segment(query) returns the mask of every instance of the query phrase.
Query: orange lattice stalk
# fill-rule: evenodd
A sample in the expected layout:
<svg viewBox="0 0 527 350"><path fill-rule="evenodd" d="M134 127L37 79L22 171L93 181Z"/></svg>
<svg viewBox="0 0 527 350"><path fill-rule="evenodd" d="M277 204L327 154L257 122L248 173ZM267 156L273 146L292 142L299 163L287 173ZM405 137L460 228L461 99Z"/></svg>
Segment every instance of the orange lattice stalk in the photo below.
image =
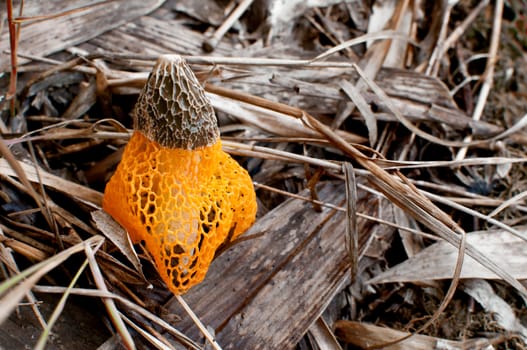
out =
<svg viewBox="0 0 527 350"><path fill-rule="evenodd" d="M157 62L140 96L134 111L134 132L124 152L121 162L106 187L102 207L127 229L134 244L142 241L154 259L160 275L172 292L180 295L203 280L218 247L235 239L253 224L256 213L256 198L251 179L246 171L222 149L215 114L201 86L185 61L180 56L161 56Z"/></svg>

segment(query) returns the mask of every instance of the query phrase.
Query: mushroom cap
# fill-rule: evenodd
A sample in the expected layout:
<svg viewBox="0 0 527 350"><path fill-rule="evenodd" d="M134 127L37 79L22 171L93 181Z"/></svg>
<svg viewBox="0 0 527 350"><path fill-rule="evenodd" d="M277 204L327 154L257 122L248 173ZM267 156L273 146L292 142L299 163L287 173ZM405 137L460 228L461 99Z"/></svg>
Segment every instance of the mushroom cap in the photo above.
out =
<svg viewBox="0 0 527 350"><path fill-rule="evenodd" d="M164 147L190 149L213 145L219 138L219 131L214 111L202 87L192 71L181 56L175 55L162 55L157 61L149 76L146 84L140 94L133 112L134 120L134 129L140 131L150 139L157 142Z"/></svg>
<svg viewBox="0 0 527 350"><path fill-rule="evenodd" d="M217 249L223 244L235 239L254 223L256 212L256 199L252 181L247 171L221 149L220 139L212 145L197 148L192 150L164 147L158 143L150 140L141 131L135 131L124 151L121 162L106 187L102 207L127 230L134 244L143 241L154 260L159 274L173 293L181 294L203 280Z"/></svg>

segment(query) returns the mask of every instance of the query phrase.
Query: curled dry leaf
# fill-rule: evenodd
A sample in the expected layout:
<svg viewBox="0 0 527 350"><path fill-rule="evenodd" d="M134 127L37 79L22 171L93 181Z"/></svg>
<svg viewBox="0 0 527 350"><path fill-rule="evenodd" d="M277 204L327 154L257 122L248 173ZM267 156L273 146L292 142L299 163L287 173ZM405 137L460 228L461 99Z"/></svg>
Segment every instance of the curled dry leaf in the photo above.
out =
<svg viewBox="0 0 527 350"><path fill-rule="evenodd" d="M452 277L457 258L457 249L443 240L431 245L404 262L374 277L368 283L382 283L448 279ZM527 243L523 240L506 231L490 231L486 232L474 232L467 235L467 243L478 248L485 256L499 264L504 269L517 279L527 279L527 273L525 267L527 260ZM477 278L494 279L499 278L496 274L476 261L471 257L466 257L461 273L461 278Z"/></svg>
<svg viewBox="0 0 527 350"><path fill-rule="evenodd" d="M98 228L104 235L107 238L117 247L132 264L136 270L142 275L142 267L138 257L126 232L112 217L102 210L98 210L91 213L92 218Z"/></svg>

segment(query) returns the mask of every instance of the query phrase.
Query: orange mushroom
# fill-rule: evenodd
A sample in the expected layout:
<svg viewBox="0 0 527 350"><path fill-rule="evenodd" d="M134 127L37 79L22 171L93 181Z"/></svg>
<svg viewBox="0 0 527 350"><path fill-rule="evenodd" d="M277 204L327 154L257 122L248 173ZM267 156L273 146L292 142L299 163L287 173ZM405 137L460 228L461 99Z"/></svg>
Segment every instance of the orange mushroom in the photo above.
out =
<svg viewBox="0 0 527 350"><path fill-rule="evenodd" d="M159 274L173 293L181 294L202 281L219 247L242 234L255 221L256 199L251 179L247 172L222 149L216 117L203 89L188 65L181 57L166 55L159 58L140 95L134 110L134 133L125 149L120 163L106 187L102 207L128 231L133 243L143 242L154 260Z"/></svg>

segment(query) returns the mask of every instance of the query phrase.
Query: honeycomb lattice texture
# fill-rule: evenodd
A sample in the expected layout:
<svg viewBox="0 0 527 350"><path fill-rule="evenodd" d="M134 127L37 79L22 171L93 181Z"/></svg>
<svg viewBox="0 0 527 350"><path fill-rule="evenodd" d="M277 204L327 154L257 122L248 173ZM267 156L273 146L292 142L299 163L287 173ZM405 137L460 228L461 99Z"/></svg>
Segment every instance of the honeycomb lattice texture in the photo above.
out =
<svg viewBox="0 0 527 350"><path fill-rule="evenodd" d="M256 208L255 193L250 176L240 165L221 149L221 141L209 146L193 150L175 149L163 147L147 138L140 132L136 131L126 147L120 164L106 187L103 204L105 210L127 229L134 243L144 241L147 249L155 261L159 273L173 293L182 294L191 287L202 281L219 246L237 237L250 227L255 220Z"/></svg>
<svg viewBox="0 0 527 350"><path fill-rule="evenodd" d="M211 105L205 95L204 91L191 69L181 57L176 55L166 55L160 57L149 76L147 82L140 95L134 110L134 129L141 131L151 140L155 140L164 147L188 149L213 145L219 137L216 117Z"/></svg>

